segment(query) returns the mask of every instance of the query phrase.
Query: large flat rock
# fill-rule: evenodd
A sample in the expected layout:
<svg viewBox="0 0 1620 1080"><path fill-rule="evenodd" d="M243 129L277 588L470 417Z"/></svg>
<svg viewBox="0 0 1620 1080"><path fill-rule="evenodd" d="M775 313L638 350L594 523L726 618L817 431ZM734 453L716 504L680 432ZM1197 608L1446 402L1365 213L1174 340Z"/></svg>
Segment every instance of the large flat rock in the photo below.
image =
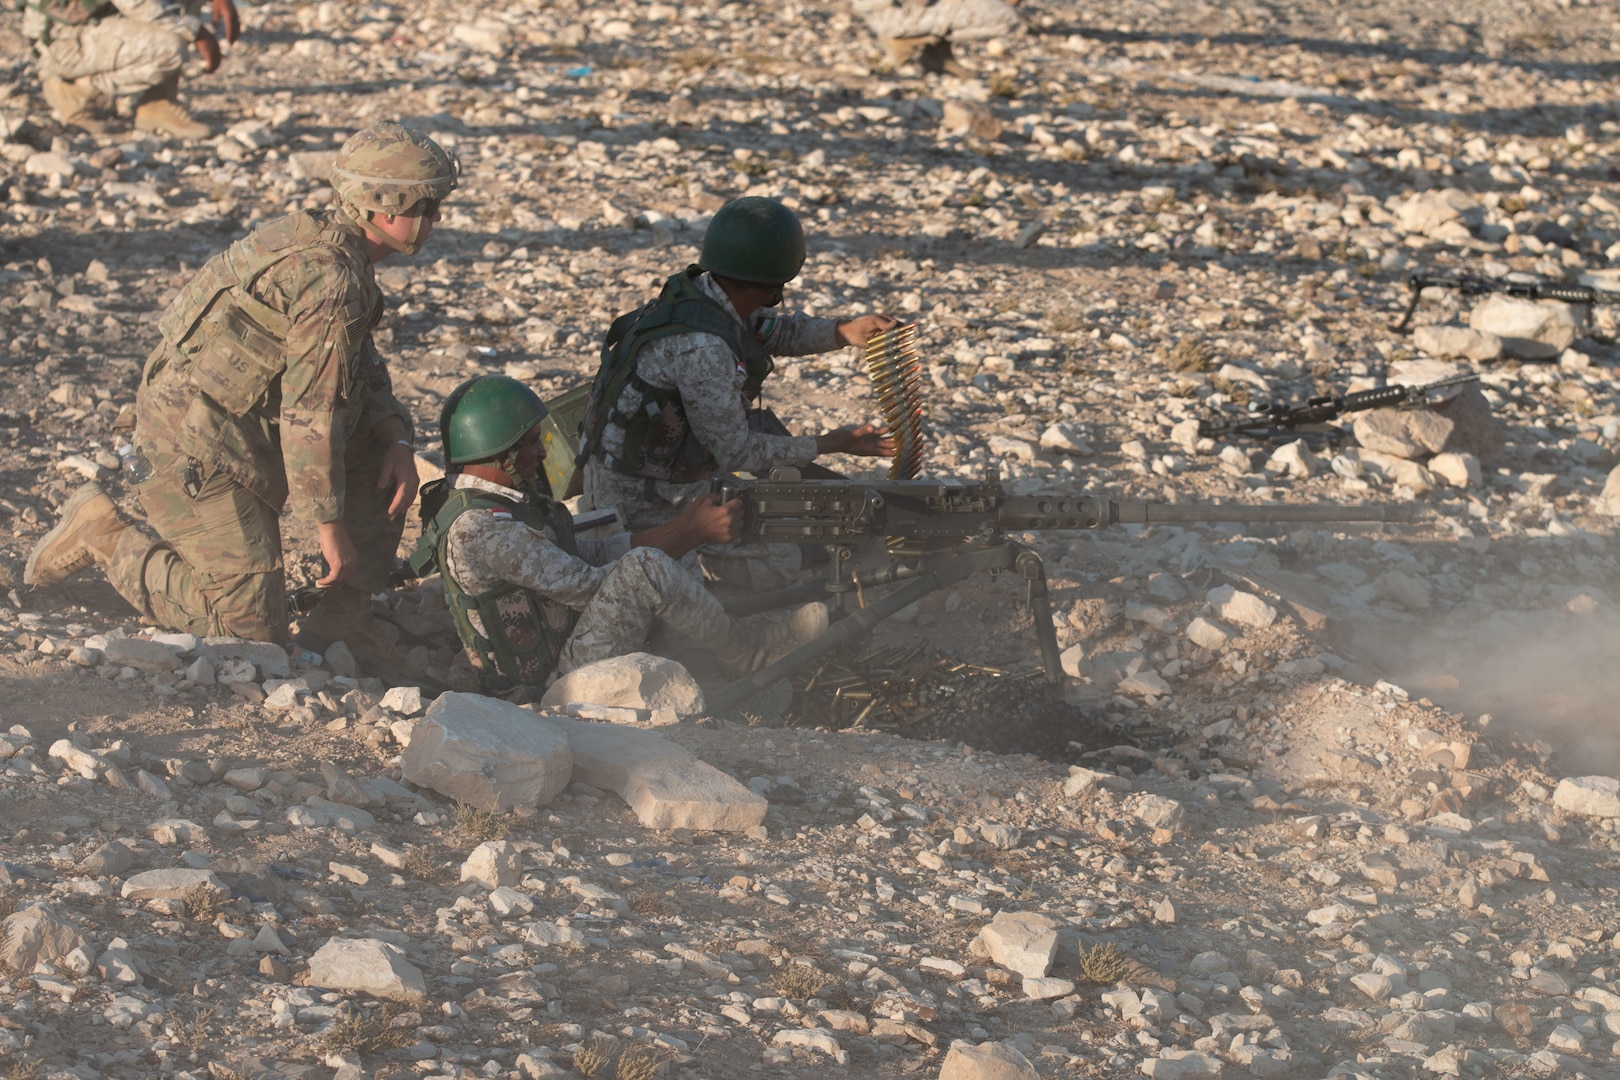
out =
<svg viewBox="0 0 1620 1080"><path fill-rule="evenodd" d="M675 661L643 652L609 658L583 666L558 679L546 692L539 704L544 711L561 710L571 703L656 710L669 709L679 716L699 715L704 711L704 697L696 682L684 666Z"/></svg>
<svg viewBox="0 0 1620 1080"><path fill-rule="evenodd" d="M1039 1074L1030 1061L1016 1048L1000 1043L987 1042L976 1046L958 1045L952 1047L946 1057L939 1074L939 1080L1037 1080Z"/></svg>
<svg viewBox="0 0 1620 1080"><path fill-rule="evenodd" d="M1044 978L1055 958L1058 945L1057 924L1047 916L1032 912L1004 912L999 913L980 932L976 943L994 963L1029 978Z"/></svg>
<svg viewBox="0 0 1620 1080"><path fill-rule="evenodd" d="M765 799L718 769L698 759L683 748L651 732L605 723L591 723L558 718L547 718L565 732L574 757L574 780L617 793L636 813L643 826L658 829L683 828L702 831L743 832L761 823L769 804Z"/></svg>
<svg viewBox="0 0 1620 1080"><path fill-rule="evenodd" d="M312 985L332 990L365 992L375 997L403 1001L416 1001L427 997L422 972L409 962L400 948L381 940L365 938L353 939L334 938L327 941L310 959L309 980Z"/></svg>
<svg viewBox="0 0 1620 1080"><path fill-rule="evenodd" d="M553 721L500 699L465 693L441 694L413 730L401 762L404 779L484 810L508 810L520 805L545 805L567 787L574 765L569 739Z"/></svg>

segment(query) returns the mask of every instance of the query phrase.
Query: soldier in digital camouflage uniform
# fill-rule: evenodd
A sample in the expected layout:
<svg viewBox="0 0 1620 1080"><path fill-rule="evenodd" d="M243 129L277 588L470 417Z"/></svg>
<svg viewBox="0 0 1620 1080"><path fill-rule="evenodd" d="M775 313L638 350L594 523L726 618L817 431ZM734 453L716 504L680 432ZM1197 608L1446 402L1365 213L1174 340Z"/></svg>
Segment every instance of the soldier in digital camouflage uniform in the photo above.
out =
<svg viewBox="0 0 1620 1080"><path fill-rule="evenodd" d="M24 34L32 40L44 95L57 121L101 135L113 130L99 113L99 105L110 105L119 116L132 118L134 128L194 141L211 135L210 127L195 120L176 99L181 69L189 46L195 45L209 74L217 69L222 58L215 28L234 44L241 28L232 0L211 0L211 22L198 15L198 0L14 0L24 12Z"/></svg>
<svg viewBox="0 0 1620 1080"><path fill-rule="evenodd" d="M805 258L804 234L797 216L779 201L747 196L720 208L705 233L699 263L670 278L658 299L614 322L603 347L601 368L593 384L579 458L588 504L621 509L633 530L666 522L718 474L803 465L823 454L892 455L894 443L887 433L871 425L799 436L759 429L749 414L777 357L808 355L864 343L872 334L896 325L888 315L868 315L846 320L780 314L784 284L798 275ZM706 545L701 558L708 576L758 590L781 586L798 568L798 549L791 545Z"/></svg>
<svg viewBox="0 0 1620 1080"><path fill-rule="evenodd" d="M852 0L852 7L866 20L896 68L916 57L926 70L961 75L968 74L953 56L952 40L967 41L987 40L1013 35L1022 30L1023 25L1015 6L1020 0Z"/></svg>
<svg viewBox="0 0 1620 1080"><path fill-rule="evenodd" d="M722 665L738 673L752 670L827 628L826 606L807 604L786 619L730 618L696 576L674 561L701 543L734 537L740 504L719 505L712 496L690 500L676 517L655 527L602 540L576 538L568 510L536 487L545 452L540 424L548 412L533 391L512 378L490 375L467 380L448 397L439 420L450 475L423 488L424 533L411 562L419 574L437 569L466 651L489 692L504 693L522 687L543 688L554 678L593 661L642 649L660 620L684 641L711 650Z"/></svg>
<svg viewBox="0 0 1620 1080"><path fill-rule="evenodd" d="M151 476L137 487L147 523L127 524L98 484L85 485L65 504L61 522L44 537L28 559L25 581L49 586L94 563L106 565L110 583L145 616L164 628L279 642L288 640L288 611L279 518L284 506L315 524L328 571L318 583L326 592L303 628L309 648L344 639L364 666L386 675L405 666L371 616L369 595L385 587L417 481L410 416L392 393L390 378L370 336L383 308L372 265L396 253L415 254L439 218L439 202L457 186L458 164L429 137L396 124L376 123L355 135L340 150L331 176L338 209L296 213L271 221L208 262L166 311L160 323L161 341L147 360L137 395L136 446L150 463Z"/></svg>

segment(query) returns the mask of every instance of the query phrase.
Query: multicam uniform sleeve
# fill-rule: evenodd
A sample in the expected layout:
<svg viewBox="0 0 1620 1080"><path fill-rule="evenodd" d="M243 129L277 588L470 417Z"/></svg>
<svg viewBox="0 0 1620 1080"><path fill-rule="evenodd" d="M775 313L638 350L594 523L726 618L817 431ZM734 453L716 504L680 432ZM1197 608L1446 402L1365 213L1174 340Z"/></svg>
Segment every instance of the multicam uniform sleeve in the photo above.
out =
<svg viewBox="0 0 1620 1080"><path fill-rule="evenodd" d="M607 571L566 552L543 531L531 528L506 511L479 509L462 514L452 526L447 541L447 560L450 571L462 587L480 593L504 583L524 587L575 610L583 609L592 599Z"/></svg>
<svg viewBox="0 0 1620 1080"><path fill-rule="evenodd" d="M837 337L837 319L791 314L780 314L773 307L757 311L750 317L749 326L773 356L803 356L831 351L841 347Z"/></svg>
<svg viewBox="0 0 1620 1080"><path fill-rule="evenodd" d="M368 331L364 338L355 361L356 401L352 403L363 408L364 414L363 421L380 441L388 443L395 437L382 427L388 418L398 419L404 426L406 440L414 440L414 427L409 411L393 394L390 374Z"/></svg>
<svg viewBox="0 0 1620 1080"><path fill-rule="evenodd" d="M667 338L682 345L664 369L680 393L688 421L699 442L712 453L721 470L759 472L771 467L808 463L817 456L815 436L778 436L749 431L742 389L744 374L731 351L717 336L696 333Z"/></svg>
<svg viewBox="0 0 1620 1080"><path fill-rule="evenodd" d="M285 346L285 368L281 381L280 434L283 460L288 482L290 508L295 515L321 524L341 519L344 496L344 451L343 414L355 367L365 350L373 307L369 291L341 261L317 253L304 258L288 258L270 271L268 287L282 292L281 303L269 302L286 312L292 324Z"/></svg>

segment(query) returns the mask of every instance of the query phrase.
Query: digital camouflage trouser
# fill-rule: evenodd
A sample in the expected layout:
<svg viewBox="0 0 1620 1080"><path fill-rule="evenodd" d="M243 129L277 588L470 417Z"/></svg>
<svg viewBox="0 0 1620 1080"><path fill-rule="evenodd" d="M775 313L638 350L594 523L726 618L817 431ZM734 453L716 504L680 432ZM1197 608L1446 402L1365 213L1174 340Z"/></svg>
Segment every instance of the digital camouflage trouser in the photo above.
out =
<svg viewBox="0 0 1620 1080"><path fill-rule="evenodd" d="M146 449L154 474L137 488L147 520L124 531L107 573L109 581L125 599L156 624L172 630L285 643L288 638L287 593L278 512L223 473L211 473L184 456ZM376 488L386 448L363 427L352 436L347 447L344 524L359 554L359 570L346 584L369 594L386 588L405 522L388 520L386 510L393 492Z"/></svg>
<svg viewBox="0 0 1620 1080"><path fill-rule="evenodd" d="M731 624L719 602L708 592L696 576L659 549L636 547L614 562L579 619L560 656L556 674L563 675L589 663L643 649L656 621L662 620L688 643L716 647L723 642Z"/></svg>

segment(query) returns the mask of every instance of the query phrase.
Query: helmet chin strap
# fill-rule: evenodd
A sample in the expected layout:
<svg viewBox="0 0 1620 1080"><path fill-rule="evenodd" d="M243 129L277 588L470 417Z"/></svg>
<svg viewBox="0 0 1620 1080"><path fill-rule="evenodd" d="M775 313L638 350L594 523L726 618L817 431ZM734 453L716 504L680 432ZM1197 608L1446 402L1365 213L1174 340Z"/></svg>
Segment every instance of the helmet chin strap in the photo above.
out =
<svg viewBox="0 0 1620 1080"><path fill-rule="evenodd" d="M410 218L413 226L407 239L401 240L376 227L370 217L371 212L362 210L346 202L343 206L345 213L375 241L395 251L408 256L414 256L420 249L424 218L420 215ZM395 215L388 215L391 220Z"/></svg>

